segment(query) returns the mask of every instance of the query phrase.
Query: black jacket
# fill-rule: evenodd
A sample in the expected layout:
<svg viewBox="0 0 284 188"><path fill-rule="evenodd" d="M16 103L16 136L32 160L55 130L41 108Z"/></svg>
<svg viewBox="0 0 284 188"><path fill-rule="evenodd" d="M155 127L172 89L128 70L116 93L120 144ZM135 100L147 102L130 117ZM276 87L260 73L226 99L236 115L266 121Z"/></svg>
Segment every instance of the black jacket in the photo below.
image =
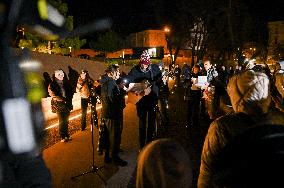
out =
<svg viewBox="0 0 284 188"><path fill-rule="evenodd" d="M102 118L111 119L119 119L120 117L121 112L125 106L124 99L124 97L125 93L121 92L115 80L111 78L106 75L103 75L101 81L100 79L101 89L101 95L102 109L101 116Z"/></svg>
<svg viewBox="0 0 284 188"><path fill-rule="evenodd" d="M158 84L157 82L162 79L162 74L159 68L156 64L150 64L149 68L147 72L143 72L140 68L140 65L138 65L134 66L128 74L126 78L129 83L139 83L144 80L148 80L151 85L152 85L151 88L152 89L149 95L144 96L137 104L144 105L151 107L153 106L158 98L159 90Z"/></svg>
<svg viewBox="0 0 284 188"><path fill-rule="evenodd" d="M63 87L65 91L65 97L63 97L63 95L61 91L60 87L56 80L54 79L51 83L48 89L49 89L49 94L50 92L51 97L55 96L59 97L63 99L67 106L70 111L73 109L72 101L73 95L73 90L71 86L68 81L64 81L63 83Z"/></svg>

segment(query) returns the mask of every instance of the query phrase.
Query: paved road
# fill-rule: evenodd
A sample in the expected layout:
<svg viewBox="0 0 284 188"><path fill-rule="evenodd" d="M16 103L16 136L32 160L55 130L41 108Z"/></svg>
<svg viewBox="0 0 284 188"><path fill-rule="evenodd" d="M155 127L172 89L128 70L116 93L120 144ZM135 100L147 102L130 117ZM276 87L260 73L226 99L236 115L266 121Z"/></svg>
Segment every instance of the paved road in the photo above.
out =
<svg viewBox="0 0 284 188"><path fill-rule="evenodd" d="M91 134L90 127L84 132L79 131L72 135L73 139L70 143L57 143L50 147L44 150L43 155L47 165L51 172L53 180L53 184L55 188L65 188L112 187L134 187L134 181L133 174L135 174L135 169L139 146L138 139L138 119L136 115L136 110L134 105L128 104L124 112L124 128L122 138L122 149L125 151L120 154L122 158L128 161L129 165L126 167L118 167L114 165L106 165L100 170L98 172L107 183L106 187L103 182L96 173L85 175L74 180L70 180L71 177L82 173L91 170L92 160ZM200 160L200 155L204 137L208 128L208 123L202 121L200 127L192 127L188 129L185 128L186 122L186 105L183 100L182 93L182 88L174 88L173 93L170 97L170 126L166 128L161 137L168 137L173 138L182 144L190 156L193 164L194 176L194 186L195 188ZM104 165L102 156L98 156L95 151L95 165L99 166ZM94 139L94 143L97 144L98 132L95 128ZM78 120L76 124L80 124Z"/></svg>

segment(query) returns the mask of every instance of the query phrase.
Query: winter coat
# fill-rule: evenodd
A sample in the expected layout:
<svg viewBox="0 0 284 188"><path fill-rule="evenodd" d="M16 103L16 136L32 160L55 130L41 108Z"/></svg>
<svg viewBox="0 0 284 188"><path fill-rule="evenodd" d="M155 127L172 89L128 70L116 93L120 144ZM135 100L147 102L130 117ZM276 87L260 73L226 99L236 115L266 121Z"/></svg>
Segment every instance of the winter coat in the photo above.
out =
<svg viewBox="0 0 284 188"><path fill-rule="evenodd" d="M101 116L102 118L111 119L119 119L120 117L121 112L125 106L124 99L122 96L124 94L120 92L120 90L115 80L106 75L103 75L100 81L101 87L101 97L102 107Z"/></svg>
<svg viewBox="0 0 284 188"><path fill-rule="evenodd" d="M211 69L208 69L207 74L207 82L210 84L212 80L218 76L218 72L213 68L209 68Z"/></svg>
<svg viewBox="0 0 284 188"><path fill-rule="evenodd" d="M159 99L168 99L170 94L169 88L168 85L167 81L166 83L161 82L159 85Z"/></svg>
<svg viewBox="0 0 284 188"><path fill-rule="evenodd" d="M275 85L279 93L282 97L282 100L284 100L284 70L279 70L275 75L274 80L275 78Z"/></svg>
<svg viewBox="0 0 284 188"><path fill-rule="evenodd" d="M159 68L156 64L150 64L149 67L148 71L144 72L140 69L140 65L138 65L134 66L128 74L126 78L129 83L139 83L144 80L147 79L151 86L151 91L149 95L147 95L143 96L137 104L137 105L141 105L147 108L151 108L155 106L158 98L159 88L157 82L162 79L162 74Z"/></svg>
<svg viewBox="0 0 284 188"><path fill-rule="evenodd" d="M79 77L77 84L76 91L80 93L81 98L89 98L92 86L93 87L94 87L93 85L94 81L91 79L83 80Z"/></svg>
<svg viewBox="0 0 284 188"><path fill-rule="evenodd" d="M190 75L191 73L190 68L186 63L182 68L182 74L184 77L184 79L190 79Z"/></svg>
<svg viewBox="0 0 284 188"><path fill-rule="evenodd" d="M180 77L181 73L181 68L177 67L174 69L174 74L176 77Z"/></svg>
<svg viewBox="0 0 284 188"><path fill-rule="evenodd" d="M235 75L229 82L228 87L228 93L230 97L233 108L235 112L234 114L222 116L211 123L211 124L204 142L201 161L200 171L198 181L198 188L212 187L212 177L214 174L214 168L213 170L212 165L221 150L237 135L245 131L249 128L261 124L277 124L284 125L284 113L281 112L275 109L269 109L270 105L269 88L269 78L263 73L251 71L247 71L239 75Z"/></svg>
<svg viewBox="0 0 284 188"><path fill-rule="evenodd" d="M227 115L221 117L212 122L210 126L204 142L203 147L201 159L201 163L198 181L198 188L213 187L211 183L214 172L212 165L216 159L216 158L222 150L233 138L242 133L253 126L257 126L261 124L269 124L267 125L276 124L284 125L284 113L277 110L275 110L261 116L256 116L252 117L246 114L242 113Z"/></svg>
<svg viewBox="0 0 284 188"><path fill-rule="evenodd" d="M52 111L55 113L60 112L69 112L73 109L72 100L73 96L73 92L71 86L68 81L64 81L63 84L63 88L65 92L65 96L63 96L63 94L58 83L56 77L50 84L48 88L48 92L51 97L52 97L51 104ZM58 100L59 99L61 100Z"/></svg>
<svg viewBox="0 0 284 188"><path fill-rule="evenodd" d="M257 188L280 187L284 187L283 176L281 172L284 167L284 152L283 154L284 146L284 125L264 125L262 126L256 126L251 128L237 136L227 144L217 156L212 168L214 171L213 183L214 187L247 188L257 187Z"/></svg>

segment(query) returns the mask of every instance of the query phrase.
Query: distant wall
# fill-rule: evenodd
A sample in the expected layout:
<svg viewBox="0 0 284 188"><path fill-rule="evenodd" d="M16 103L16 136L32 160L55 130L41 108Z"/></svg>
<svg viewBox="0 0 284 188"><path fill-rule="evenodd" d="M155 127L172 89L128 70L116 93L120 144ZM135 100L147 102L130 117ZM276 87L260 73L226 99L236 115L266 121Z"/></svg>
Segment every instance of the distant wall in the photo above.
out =
<svg viewBox="0 0 284 188"><path fill-rule="evenodd" d="M104 74L104 70L106 69L107 65L106 63L102 62L95 61L77 58L73 58L71 57L48 54L41 53L31 52L31 55L33 59L37 60L42 63L41 75L44 72L48 72L51 77L54 73L54 70L61 69L59 68L63 69L68 75L68 66L75 70L79 73L82 69L85 69L89 71L90 76L94 79L99 79L100 75ZM131 67L129 67L121 65L120 69L127 73L128 73Z"/></svg>
<svg viewBox="0 0 284 188"><path fill-rule="evenodd" d="M63 56L48 54L41 53L31 52L31 57L36 60L40 62L41 62L42 66L40 73L42 76L43 72L48 72L51 77L54 74L54 70L60 69L60 68L64 70L67 74L69 73L68 69L68 65L69 66L73 69L79 73L83 69L84 69L88 70L91 77L96 80L99 79L100 75L104 74L104 70L106 69L107 65L106 63L102 62L88 60ZM50 103L51 99L52 98L48 97L42 99L42 109L46 120L56 118L56 114L51 112L51 108ZM73 110L77 110L80 109L80 95L76 93L75 93L73 97ZM120 65L120 69L125 72L128 73L131 68L131 67ZM18 49L15 50L19 54L21 51Z"/></svg>

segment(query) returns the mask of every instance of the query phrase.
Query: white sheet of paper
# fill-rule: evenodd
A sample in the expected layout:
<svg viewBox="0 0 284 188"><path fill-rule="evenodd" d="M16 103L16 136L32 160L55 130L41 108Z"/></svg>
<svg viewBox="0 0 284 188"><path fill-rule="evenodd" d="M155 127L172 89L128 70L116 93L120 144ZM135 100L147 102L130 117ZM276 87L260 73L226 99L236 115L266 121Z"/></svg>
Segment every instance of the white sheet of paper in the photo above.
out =
<svg viewBox="0 0 284 188"><path fill-rule="evenodd" d="M202 87L206 84L204 83L207 83L207 76L198 76L197 81L197 82L196 86L201 87Z"/></svg>

